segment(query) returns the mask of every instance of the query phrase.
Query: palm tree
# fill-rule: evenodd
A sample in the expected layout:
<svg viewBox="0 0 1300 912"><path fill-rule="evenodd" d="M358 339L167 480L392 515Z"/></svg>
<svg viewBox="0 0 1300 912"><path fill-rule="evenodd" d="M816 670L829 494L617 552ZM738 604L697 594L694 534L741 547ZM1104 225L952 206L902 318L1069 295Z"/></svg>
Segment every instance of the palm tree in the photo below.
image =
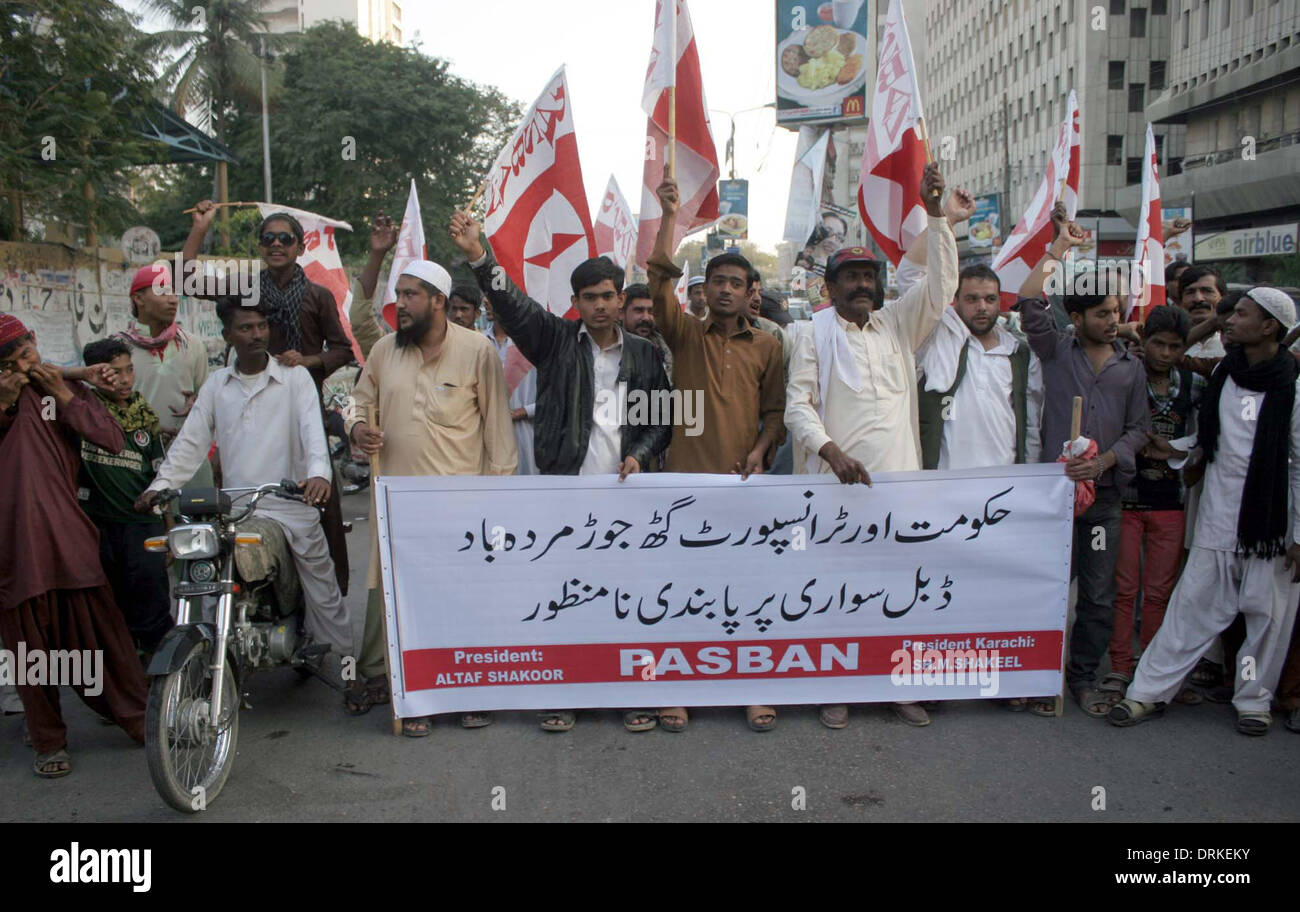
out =
<svg viewBox="0 0 1300 912"><path fill-rule="evenodd" d="M260 91L259 60L254 50L265 36L269 25L261 13L268 0L207 0L201 5L194 0L146 0L146 8L167 21L169 28L145 36L145 49L151 52L179 52L160 74L160 84L171 93L171 105L182 118L192 111L199 125L224 142L223 125L235 100L257 101Z"/></svg>

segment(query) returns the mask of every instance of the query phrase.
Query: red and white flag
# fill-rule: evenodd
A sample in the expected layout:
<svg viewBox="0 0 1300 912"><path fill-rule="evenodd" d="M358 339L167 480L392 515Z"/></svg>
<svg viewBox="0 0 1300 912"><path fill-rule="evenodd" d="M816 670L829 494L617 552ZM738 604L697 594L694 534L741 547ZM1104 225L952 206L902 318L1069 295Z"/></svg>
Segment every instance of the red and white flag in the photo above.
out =
<svg viewBox="0 0 1300 912"><path fill-rule="evenodd" d="M685 311L689 298L689 286L690 270L689 261L685 265L682 273L675 287L675 294L680 305Z"/></svg>
<svg viewBox="0 0 1300 912"><path fill-rule="evenodd" d="M717 185L720 169L705 102L698 49L685 0L657 0L654 40L641 104L648 116L640 218L636 252L636 263L644 266L652 250L663 214L655 191L663 179L669 137L669 87L675 86L676 132L675 177L678 185L680 205L674 231L673 250L687 234L718 220L720 213Z"/></svg>
<svg viewBox="0 0 1300 912"><path fill-rule="evenodd" d="M405 211L394 250L387 281L378 289L383 296L379 304L380 313L390 328L396 329L396 285L401 273L412 261L425 259L427 250L416 186L412 178Z"/></svg>
<svg viewBox="0 0 1300 912"><path fill-rule="evenodd" d="M890 262L897 265L912 242L926 227L926 213L918 192L926 161L926 153L919 125L923 117L916 72L901 3L895 2L890 5L880 42L878 69L861 169L861 182L858 192L858 206L863 221Z"/></svg>
<svg viewBox="0 0 1300 912"><path fill-rule="evenodd" d="M1138 285L1131 279L1125 319L1144 321L1150 309L1166 304L1166 290L1164 282L1164 253L1162 220L1163 216L1160 198L1157 155L1152 127L1148 124L1146 135L1142 181L1142 203L1140 208L1133 268Z"/></svg>
<svg viewBox="0 0 1300 912"><path fill-rule="evenodd" d="M343 265L334 237L335 229L352 231L350 224L299 209L268 203L258 203L259 212L263 218L274 213L287 213L297 219L304 231L304 253L296 260L309 281L327 288L334 298L342 327L351 345L354 356L359 363L365 363L353 334L348 316L351 300L351 292L347 273Z"/></svg>
<svg viewBox="0 0 1300 912"><path fill-rule="evenodd" d="M617 183L615 177L611 174L601 206L594 223L594 234L597 256L609 256L618 267L626 269L635 254L637 231L637 225L632 212Z"/></svg>
<svg viewBox="0 0 1300 912"><path fill-rule="evenodd" d="M571 274L578 265L597 254L583 182L567 81L563 67L554 74L492 166L488 179L484 227L497 259L515 284L554 314L571 315Z"/></svg>
<svg viewBox="0 0 1300 912"><path fill-rule="evenodd" d="M993 261L992 268L1000 279L1002 311L1007 311L1016 302L1019 289L1051 244L1053 237L1051 214L1057 199L1061 199L1071 220L1075 218L1078 205L1081 142L1079 128L1079 112L1075 93L1072 88L1068 95L1065 118L1061 126L1043 179L1025 213Z"/></svg>

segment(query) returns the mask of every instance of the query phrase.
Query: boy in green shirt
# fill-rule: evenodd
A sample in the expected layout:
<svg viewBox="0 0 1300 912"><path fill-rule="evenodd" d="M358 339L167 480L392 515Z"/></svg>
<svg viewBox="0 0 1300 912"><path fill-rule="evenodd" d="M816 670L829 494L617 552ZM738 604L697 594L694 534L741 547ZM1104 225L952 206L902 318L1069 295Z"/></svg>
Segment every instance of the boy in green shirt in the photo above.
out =
<svg viewBox="0 0 1300 912"><path fill-rule="evenodd" d="M100 559L119 607L139 648L148 656L174 624L170 611L170 597L165 554L145 551L144 540L166 533L163 524L154 515L135 512L132 505L153 479L164 456L158 417L140 392L133 392L134 372L129 346L113 337L87 344L82 355L86 365L107 364L117 373L112 391L93 391L124 431L126 445L119 454L110 453L83 438L79 501L100 532Z"/></svg>

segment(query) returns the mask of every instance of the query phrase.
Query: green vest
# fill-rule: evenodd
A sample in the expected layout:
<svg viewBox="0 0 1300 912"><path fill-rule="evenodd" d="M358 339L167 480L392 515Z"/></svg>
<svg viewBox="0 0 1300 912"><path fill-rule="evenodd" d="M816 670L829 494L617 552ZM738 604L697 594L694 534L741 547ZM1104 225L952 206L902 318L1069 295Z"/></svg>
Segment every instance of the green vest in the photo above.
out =
<svg viewBox="0 0 1300 912"><path fill-rule="evenodd" d="M918 383L919 431L922 450L922 465L924 469L937 469L940 456L945 411L956 391L964 379L969 349L968 344L963 344L954 381L947 391L926 390L924 379ZM1012 373L1012 401L1016 424L1016 464L1025 463L1026 448L1027 408L1027 391L1030 349L1024 341L1020 341L1010 358Z"/></svg>

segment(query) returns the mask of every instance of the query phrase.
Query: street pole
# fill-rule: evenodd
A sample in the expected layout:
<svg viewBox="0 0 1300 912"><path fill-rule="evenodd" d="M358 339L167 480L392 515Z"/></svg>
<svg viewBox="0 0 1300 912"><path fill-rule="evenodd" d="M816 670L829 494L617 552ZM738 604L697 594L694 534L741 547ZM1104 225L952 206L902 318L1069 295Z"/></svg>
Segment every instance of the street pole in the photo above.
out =
<svg viewBox="0 0 1300 912"><path fill-rule="evenodd" d="M1004 241L1014 223L1011 218L1010 173L1009 139L1008 120L1007 96L1004 91L1002 102L1002 122L1004 154L1003 171L1003 203L1000 229L1006 232L999 240Z"/></svg>
<svg viewBox="0 0 1300 912"><path fill-rule="evenodd" d="M264 34L260 39L261 106L263 165L265 200L268 204L272 202L272 185L269 140L269 124L267 103L266 40Z"/></svg>

